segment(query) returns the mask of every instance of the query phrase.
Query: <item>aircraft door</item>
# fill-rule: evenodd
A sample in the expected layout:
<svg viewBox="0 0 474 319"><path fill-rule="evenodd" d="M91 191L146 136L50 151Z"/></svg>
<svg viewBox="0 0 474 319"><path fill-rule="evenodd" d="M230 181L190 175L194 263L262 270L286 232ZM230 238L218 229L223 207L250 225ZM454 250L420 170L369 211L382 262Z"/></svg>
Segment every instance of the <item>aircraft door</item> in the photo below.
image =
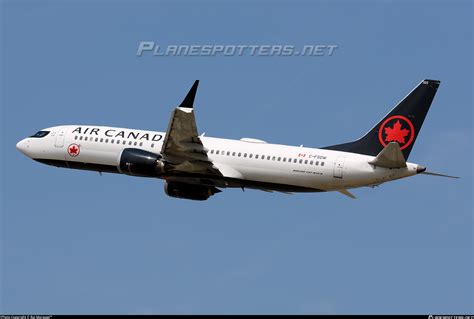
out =
<svg viewBox="0 0 474 319"><path fill-rule="evenodd" d="M334 170L334 175L333 173L334 178L343 178L343 171L344 167L345 157L338 157L335 163Z"/></svg>
<svg viewBox="0 0 474 319"><path fill-rule="evenodd" d="M65 129L61 127L57 133L55 141L55 147L62 148L64 145L65 133Z"/></svg>

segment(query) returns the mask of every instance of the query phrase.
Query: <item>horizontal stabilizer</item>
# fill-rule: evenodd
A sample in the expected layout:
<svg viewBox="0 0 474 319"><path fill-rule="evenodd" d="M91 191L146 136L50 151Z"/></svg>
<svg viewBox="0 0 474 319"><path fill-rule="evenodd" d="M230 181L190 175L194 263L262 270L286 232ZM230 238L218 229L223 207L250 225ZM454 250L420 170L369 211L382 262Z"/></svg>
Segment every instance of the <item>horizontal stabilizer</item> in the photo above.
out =
<svg viewBox="0 0 474 319"><path fill-rule="evenodd" d="M376 157L376 158L368 163L379 167L388 168L402 168L407 167L405 159L398 143L396 142L389 142Z"/></svg>
<svg viewBox="0 0 474 319"><path fill-rule="evenodd" d="M421 174L429 175L434 176L444 177L457 179L461 177L447 175L438 173L423 171L425 172L421 172Z"/></svg>
<svg viewBox="0 0 474 319"><path fill-rule="evenodd" d="M356 199L356 197L350 192L346 189L339 189L341 190L337 190L344 195L345 195L353 199Z"/></svg>

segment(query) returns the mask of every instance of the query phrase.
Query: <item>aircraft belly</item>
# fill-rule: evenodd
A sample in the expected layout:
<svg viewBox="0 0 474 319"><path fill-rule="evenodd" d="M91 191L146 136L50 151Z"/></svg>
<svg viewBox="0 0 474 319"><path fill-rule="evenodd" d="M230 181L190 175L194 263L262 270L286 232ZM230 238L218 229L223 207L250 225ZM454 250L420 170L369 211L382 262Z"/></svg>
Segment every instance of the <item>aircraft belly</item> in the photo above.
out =
<svg viewBox="0 0 474 319"><path fill-rule="evenodd" d="M117 166L118 157L118 153L110 150L109 151L103 150L89 150L85 149L84 151L84 155L81 157L73 160L75 161L87 163L93 163L97 164L106 165Z"/></svg>
<svg viewBox="0 0 474 319"><path fill-rule="evenodd" d="M321 183L317 181L314 175L306 174L308 175L296 174L290 169L267 168L257 167L242 166L236 168L244 177L247 180L270 183L292 185L300 187L304 187L311 188L320 189Z"/></svg>

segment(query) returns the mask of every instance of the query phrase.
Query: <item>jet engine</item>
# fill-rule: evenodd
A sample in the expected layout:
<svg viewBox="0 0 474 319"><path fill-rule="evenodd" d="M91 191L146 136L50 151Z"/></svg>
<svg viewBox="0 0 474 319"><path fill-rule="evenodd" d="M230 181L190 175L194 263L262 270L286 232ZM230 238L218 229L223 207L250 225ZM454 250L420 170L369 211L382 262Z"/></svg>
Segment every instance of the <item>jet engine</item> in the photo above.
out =
<svg viewBox="0 0 474 319"><path fill-rule="evenodd" d="M177 182L165 182L164 187L165 192L168 196L178 198L194 200L207 200L211 196L222 191L216 188L217 187L199 185Z"/></svg>
<svg viewBox="0 0 474 319"><path fill-rule="evenodd" d="M158 177L165 173L165 167L164 163L161 159L161 156L157 154L140 149L132 148L127 148L122 151L118 165L119 170L123 173L128 175L146 177Z"/></svg>

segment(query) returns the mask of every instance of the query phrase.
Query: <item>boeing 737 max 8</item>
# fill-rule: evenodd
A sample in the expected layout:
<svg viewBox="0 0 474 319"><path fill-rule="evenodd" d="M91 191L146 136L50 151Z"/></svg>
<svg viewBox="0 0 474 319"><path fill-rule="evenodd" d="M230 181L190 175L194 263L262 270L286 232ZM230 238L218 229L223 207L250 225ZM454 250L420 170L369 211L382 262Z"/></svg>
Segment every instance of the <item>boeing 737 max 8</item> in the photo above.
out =
<svg viewBox="0 0 474 319"><path fill-rule="evenodd" d="M364 136L353 142L319 148L310 148L271 144L261 140L250 138L235 140L207 137L198 134L194 113L194 101L199 81L196 81L183 101L173 112L166 132L159 132L101 126L69 125L46 128L19 142L16 147L27 156L41 163L61 167L165 179L165 193L173 197L197 200L204 200L226 188L248 188L287 193L337 191L354 198L348 189L366 186L376 186L382 183L415 175L421 173L442 176L446 175L426 172L423 166L406 162L440 83L435 80L423 80L404 99Z"/></svg>

